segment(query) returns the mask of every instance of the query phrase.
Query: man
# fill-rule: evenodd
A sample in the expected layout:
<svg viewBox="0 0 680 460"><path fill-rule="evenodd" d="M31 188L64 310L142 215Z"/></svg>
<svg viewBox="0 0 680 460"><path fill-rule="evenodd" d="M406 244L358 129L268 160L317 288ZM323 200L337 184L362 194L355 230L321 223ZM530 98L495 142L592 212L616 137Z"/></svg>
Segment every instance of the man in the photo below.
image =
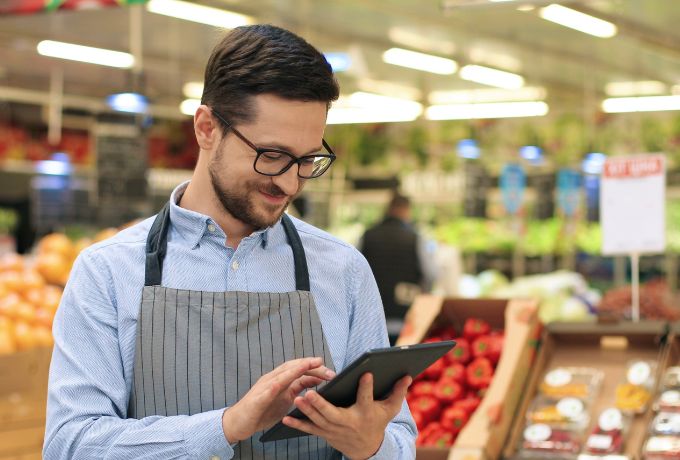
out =
<svg viewBox="0 0 680 460"><path fill-rule="evenodd" d="M432 257L427 257L423 241L411 224L411 206L408 198L398 193L394 193L386 209L384 219L376 225L367 230L364 234L359 245L361 251L366 258L375 276L383 303L387 320L387 328L392 344L396 340L403 324L403 319L415 296L422 291L430 289L435 270L431 261Z"/></svg>
<svg viewBox="0 0 680 460"><path fill-rule="evenodd" d="M49 459L289 458L414 459L415 428L403 399L411 378L400 379L388 400L373 401L371 374L363 375L355 406L335 408L312 390L366 350L388 344L378 291L365 259L354 249L318 229L283 214L287 206L301 191L306 181L325 173L335 156L322 138L329 104L338 97L338 86L323 55L298 36L274 26L258 25L233 29L215 48L207 64L202 102L193 119L200 155L191 181L176 188L162 212L83 252L75 264L54 324L55 346L50 376L44 458ZM314 435L269 443L258 442L261 432L280 420L293 404L310 418L305 422L285 416L283 423Z"/></svg>

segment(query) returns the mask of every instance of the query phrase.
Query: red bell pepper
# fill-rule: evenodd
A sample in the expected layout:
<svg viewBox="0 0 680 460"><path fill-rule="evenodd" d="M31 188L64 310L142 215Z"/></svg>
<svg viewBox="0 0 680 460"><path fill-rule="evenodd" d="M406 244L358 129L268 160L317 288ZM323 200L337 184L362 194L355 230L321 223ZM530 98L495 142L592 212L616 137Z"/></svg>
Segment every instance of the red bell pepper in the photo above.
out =
<svg viewBox="0 0 680 460"><path fill-rule="evenodd" d="M440 358L427 368L423 373L425 379L434 380L438 380L447 364L444 357Z"/></svg>
<svg viewBox="0 0 680 460"><path fill-rule="evenodd" d="M440 448L446 448L452 446L455 440L456 436L454 433L447 431L443 431L441 432L435 433L429 436L425 440L425 445Z"/></svg>
<svg viewBox="0 0 680 460"><path fill-rule="evenodd" d="M440 422L443 428L444 428L455 434L461 431L469 419L469 414L463 408L454 406L449 408L444 411L441 417Z"/></svg>
<svg viewBox="0 0 680 460"><path fill-rule="evenodd" d="M442 404L442 405L446 406L451 404L462 397L463 393L463 387L455 381L443 380L436 384L435 388L434 395Z"/></svg>
<svg viewBox="0 0 680 460"><path fill-rule="evenodd" d="M454 381L462 385L466 384L465 366L460 363L452 363L447 366L443 371L440 377L439 381L445 380L449 380Z"/></svg>
<svg viewBox="0 0 680 460"><path fill-rule="evenodd" d="M422 416L425 424L435 419L440 415L441 409L439 401L433 396L421 396L412 400L412 403L409 408L414 412L419 412Z"/></svg>
<svg viewBox="0 0 680 460"><path fill-rule="evenodd" d="M459 363L464 365L468 363L471 359L471 355L470 344L467 339L463 338L456 338L456 346L445 355L445 357L449 363Z"/></svg>
<svg viewBox="0 0 680 460"><path fill-rule="evenodd" d="M476 338L480 336L489 334L491 330L490 324L483 320L475 318L468 318L465 322L463 328L463 337L470 341L472 341Z"/></svg>
<svg viewBox="0 0 680 460"><path fill-rule="evenodd" d="M442 340L453 340L456 336L455 328L452 326L441 326L434 329L429 335L430 338L436 338L437 341ZM430 339L426 339L425 343L426 341Z"/></svg>
<svg viewBox="0 0 680 460"><path fill-rule="evenodd" d="M413 384L409 390L409 394L413 397L426 396L432 396L434 393L436 382L428 381L420 381Z"/></svg>
<svg viewBox="0 0 680 460"><path fill-rule="evenodd" d="M414 421L419 431L423 429L426 424L426 422L425 418L421 412L415 410L411 410L411 414Z"/></svg>
<svg viewBox="0 0 680 460"><path fill-rule="evenodd" d="M470 387L478 389L483 389L489 386L493 377L494 370L491 362L486 358L481 357L473 360L466 369L467 382Z"/></svg>
<svg viewBox="0 0 680 460"><path fill-rule="evenodd" d="M453 407L458 407L464 409L470 416L477 409L481 402L480 398L476 396L467 396L455 402L454 403Z"/></svg>
<svg viewBox="0 0 680 460"><path fill-rule="evenodd" d="M423 446L428 439L433 435L439 434L444 432L443 428L439 422L432 422L428 423L424 429L419 431L416 443L417 446Z"/></svg>
<svg viewBox="0 0 680 460"><path fill-rule="evenodd" d="M498 363L501 355L503 344L503 335L484 335L475 339L472 344L472 353L473 357L484 357L490 360L494 365Z"/></svg>

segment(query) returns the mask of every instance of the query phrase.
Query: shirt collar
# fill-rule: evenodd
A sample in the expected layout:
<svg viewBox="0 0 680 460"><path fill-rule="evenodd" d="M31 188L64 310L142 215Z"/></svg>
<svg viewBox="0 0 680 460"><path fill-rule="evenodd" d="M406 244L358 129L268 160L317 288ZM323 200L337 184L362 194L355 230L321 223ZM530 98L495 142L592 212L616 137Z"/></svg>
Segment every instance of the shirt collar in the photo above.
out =
<svg viewBox="0 0 680 460"><path fill-rule="evenodd" d="M170 214L171 226L177 233L192 249L197 247L203 237L215 232L208 232L208 225L214 225L218 230L221 238L227 237L217 224L208 216L179 206L179 202L190 181L186 181L175 188L171 194L170 199ZM242 241L259 240L262 248L266 249L269 238L269 230L274 227L269 227L254 232ZM275 226L280 225L280 220L274 225Z"/></svg>

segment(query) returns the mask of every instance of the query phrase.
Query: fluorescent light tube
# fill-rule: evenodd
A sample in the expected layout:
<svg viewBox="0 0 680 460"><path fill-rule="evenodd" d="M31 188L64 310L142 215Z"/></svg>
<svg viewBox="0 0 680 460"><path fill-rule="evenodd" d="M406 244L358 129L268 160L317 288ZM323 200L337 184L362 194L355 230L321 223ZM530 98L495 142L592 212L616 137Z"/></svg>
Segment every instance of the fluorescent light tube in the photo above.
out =
<svg viewBox="0 0 680 460"><path fill-rule="evenodd" d="M540 16L544 19L575 30L601 38L610 38L617 34L617 27L613 24L609 22L566 7L556 4L552 4L540 10Z"/></svg>
<svg viewBox="0 0 680 460"><path fill-rule="evenodd" d="M518 102L471 104L434 105L427 108L425 112L425 117L430 120L482 119L491 118L506 118L521 117L542 116L547 114L549 110L548 106L545 102L539 101L532 102Z"/></svg>
<svg viewBox="0 0 680 460"><path fill-rule="evenodd" d="M182 114L188 115L193 117L195 115L196 111L201 104L200 99L186 99L180 103L180 110Z"/></svg>
<svg viewBox="0 0 680 460"><path fill-rule="evenodd" d="M38 53L45 56L77 61L119 68L131 68L134 63L134 57L128 53L68 43L49 40L42 40L37 46Z"/></svg>
<svg viewBox="0 0 680 460"><path fill-rule="evenodd" d="M348 97L343 95L332 107L329 112L327 122L329 124L372 123L412 121L422 114L423 109L422 104L412 101L363 92L357 92Z"/></svg>
<svg viewBox="0 0 680 460"><path fill-rule="evenodd" d="M194 22L230 29L254 23L253 18L248 16L224 10L205 6L178 0L152 0L147 3L147 11L154 13Z"/></svg>
<svg viewBox="0 0 680 460"><path fill-rule="evenodd" d="M614 98L605 99L602 103L602 108L604 112L609 113L641 112L654 111L663 111L680 110L680 96L648 96L646 97L636 97Z"/></svg>
<svg viewBox="0 0 680 460"><path fill-rule="evenodd" d="M478 65L465 65L460 72L460 77L465 80L496 87L507 89L520 89L524 84L524 78L516 74Z"/></svg>
<svg viewBox="0 0 680 460"><path fill-rule="evenodd" d="M499 102L520 101L539 101L545 98L546 94L545 88L541 87L524 87L516 90L496 89L495 88L467 90L437 91L432 91L429 95L428 99L431 104L435 105L473 103Z"/></svg>
<svg viewBox="0 0 680 460"><path fill-rule="evenodd" d="M458 68L457 63L453 60L431 55L398 48L391 48L383 53L383 61L389 64L405 67L437 74L448 75L455 73Z"/></svg>
<svg viewBox="0 0 680 460"><path fill-rule="evenodd" d="M203 82L194 81L188 82L183 85L183 94L186 98L195 99L201 99L203 92L204 86Z"/></svg>
<svg viewBox="0 0 680 460"><path fill-rule="evenodd" d="M606 84L605 88L605 92L608 96L617 97L639 96L656 95L664 94L667 90L667 86L663 83L658 81L624 81L620 82L611 82Z"/></svg>

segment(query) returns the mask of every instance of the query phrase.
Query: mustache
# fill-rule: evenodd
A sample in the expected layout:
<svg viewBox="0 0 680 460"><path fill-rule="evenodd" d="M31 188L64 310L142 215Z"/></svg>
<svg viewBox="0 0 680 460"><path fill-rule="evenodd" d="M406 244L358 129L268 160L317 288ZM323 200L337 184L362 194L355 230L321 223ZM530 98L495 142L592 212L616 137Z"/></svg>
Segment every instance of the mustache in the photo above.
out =
<svg viewBox="0 0 680 460"><path fill-rule="evenodd" d="M279 187L274 184L269 184L268 186L262 187L261 186L260 191L272 196L277 197L283 196L287 196L285 192Z"/></svg>

